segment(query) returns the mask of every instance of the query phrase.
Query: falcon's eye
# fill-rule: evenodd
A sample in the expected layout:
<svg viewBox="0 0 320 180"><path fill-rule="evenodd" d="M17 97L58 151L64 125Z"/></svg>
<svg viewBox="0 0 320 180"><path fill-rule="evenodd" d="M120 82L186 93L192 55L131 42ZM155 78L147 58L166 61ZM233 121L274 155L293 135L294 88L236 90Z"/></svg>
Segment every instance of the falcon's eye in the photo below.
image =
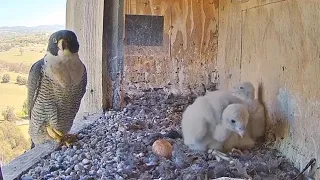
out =
<svg viewBox="0 0 320 180"><path fill-rule="evenodd" d="M53 38L53 43L56 44L57 43L57 39L55 38Z"/></svg>
<svg viewBox="0 0 320 180"><path fill-rule="evenodd" d="M237 122L235 120L231 120L232 124L233 123Z"/></svg>

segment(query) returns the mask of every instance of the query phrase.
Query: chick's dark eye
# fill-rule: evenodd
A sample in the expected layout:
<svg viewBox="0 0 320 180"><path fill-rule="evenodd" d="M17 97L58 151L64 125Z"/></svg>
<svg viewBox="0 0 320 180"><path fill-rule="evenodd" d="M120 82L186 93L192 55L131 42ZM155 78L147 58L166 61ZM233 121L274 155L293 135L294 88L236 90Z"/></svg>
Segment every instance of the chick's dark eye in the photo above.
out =
<svg viewBox="0 0 320 180"><path fill-rule="evenodd" d="M239 89L245 89L243 87L239 87Z"/></svg>
<svg viewBox="0 0 320 180"><path fill-rule="evenodd" d="M235 120L231 120L232 124L233 123L237 122Z"/></svg>

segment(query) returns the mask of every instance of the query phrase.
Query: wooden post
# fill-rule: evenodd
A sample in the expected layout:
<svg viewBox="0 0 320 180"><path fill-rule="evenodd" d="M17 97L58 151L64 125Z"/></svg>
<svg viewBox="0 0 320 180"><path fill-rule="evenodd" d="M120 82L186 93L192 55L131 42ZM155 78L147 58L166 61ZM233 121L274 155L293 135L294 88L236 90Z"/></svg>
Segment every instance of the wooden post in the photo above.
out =
<svg viewBox="0 0 320 180"><path fill-rule="evenodd" d="M1 168L1 164L0 166L0 180L4 180L3 179Z"/></svg>
<svg viewBox="0 0 320 180"><path fill-rule="evenodd" d="M79 55L86 67L88 75L87 91L84 96L82 100L78 115L79 116L85 115L93 113L98 113L103 112L103 103L104 91L102 85L103 80L101 72L107 68L103 68L103 25L104 4L105 0L96 0L92 1L84 0L67 0L66 11L66 29L73 30L77 34L79 43L80 43Z"/></svg>

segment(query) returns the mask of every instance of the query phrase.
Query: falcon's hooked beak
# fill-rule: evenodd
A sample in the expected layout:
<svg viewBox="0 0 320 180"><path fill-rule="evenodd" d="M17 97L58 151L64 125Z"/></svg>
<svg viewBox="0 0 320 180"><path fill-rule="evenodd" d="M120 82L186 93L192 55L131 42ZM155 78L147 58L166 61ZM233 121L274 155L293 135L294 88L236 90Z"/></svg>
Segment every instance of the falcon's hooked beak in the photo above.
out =
<svg viewBox="0 0 320 180"><path fill-rule="evenodd" d="M58 46L60 50L62 50L64 55L68 55L72 54L69 49L69 45L68 41L67 41L63 39L62 39L58 41Z"/></svg>

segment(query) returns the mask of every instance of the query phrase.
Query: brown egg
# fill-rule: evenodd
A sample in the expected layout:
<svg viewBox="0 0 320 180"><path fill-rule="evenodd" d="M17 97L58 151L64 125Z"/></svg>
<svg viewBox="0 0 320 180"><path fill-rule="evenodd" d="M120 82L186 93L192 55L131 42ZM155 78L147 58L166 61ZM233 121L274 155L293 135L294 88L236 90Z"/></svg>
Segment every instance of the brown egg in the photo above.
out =
<svg viewBox="0 0 320 180"><path fill-rule="evenodd" d="M153 143L152 148L153 153L157 154L158 155L166 158L170 158L172 154L173 149L172 145L166 140L164 139L161 139L157 140Z"/></svg>

